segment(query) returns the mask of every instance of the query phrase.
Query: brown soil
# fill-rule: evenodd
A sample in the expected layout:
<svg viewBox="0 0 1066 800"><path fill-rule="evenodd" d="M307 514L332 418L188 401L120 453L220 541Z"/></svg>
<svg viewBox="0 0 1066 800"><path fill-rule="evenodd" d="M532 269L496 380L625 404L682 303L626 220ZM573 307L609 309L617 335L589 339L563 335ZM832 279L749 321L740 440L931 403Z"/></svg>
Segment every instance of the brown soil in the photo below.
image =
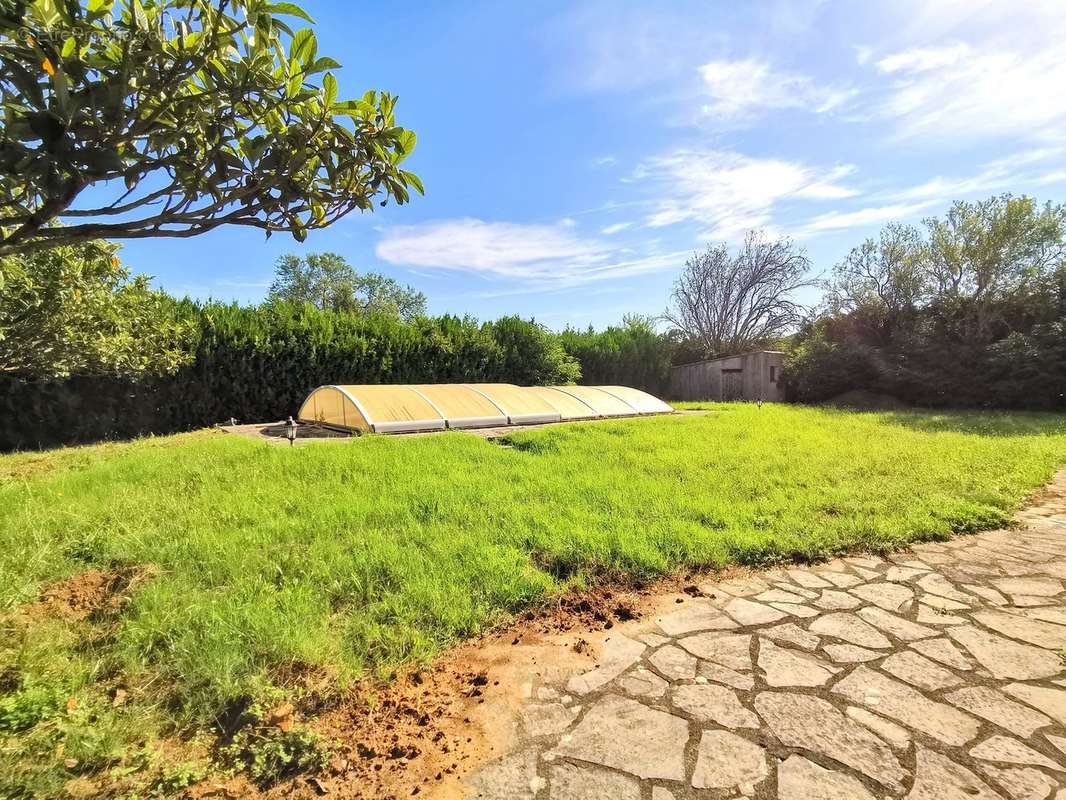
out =
<svg viewBox="0 0 1066 800"><path fill-rule="evenodd" d="M128 599L134 584L140 583L148 577L149 571L143 568L131 568L115 571L105 571L90 569L49 585L44 588L38 601L25 608L28 615L43 614L71 620L83 620L118 610Z"/></svg>
<svg viewBox="0 0 1066 800"><path fill-rule="evenodd" d="M414 796L455 800L463 796L461 778L508 749L516 732L518 708L541 683L556 681L595 659L617 624L655 617L700 594L691 575L675 575L641 589L622 589L605 586L564 596L539 609L526 612L509 625L476 638L449 651L432 666L399 679L384 687L363 683L316 717L310 707L303 722L338 747L326 774L297 776L262 792L241 779L199 785L191 795L197 798L250 796L307 798L323 796L350 799L397 800ZM715 577L730 577L745 570L732 569ZM324 676L308 676L310 684L319 684ZM308 685L307 698L318 694ZM302 682L298 671L294 682Z"/></svg>

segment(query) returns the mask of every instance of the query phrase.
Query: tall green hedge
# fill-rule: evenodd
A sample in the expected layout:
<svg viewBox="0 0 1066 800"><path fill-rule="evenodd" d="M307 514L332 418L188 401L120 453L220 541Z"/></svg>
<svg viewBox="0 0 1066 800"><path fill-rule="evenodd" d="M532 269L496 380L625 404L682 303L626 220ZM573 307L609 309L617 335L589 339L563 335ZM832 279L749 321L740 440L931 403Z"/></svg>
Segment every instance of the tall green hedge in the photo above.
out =
<svg viewBox="0 0 1066 800"><path fill-rule="evenodd" d="M624 385L642 389L656 395L663 396L668 392L671 364L679 345L670 337L656 332L651 320L640 317L628 317L621 326L611 326L603 331L566 329L559 337L562 347L581 364L582 383L593 385Z"/></svg>
<svg viewBox="0 0 1066 800"><path fill-rule="evenodd" d="M511 316L487 323L449 316L403 323L396 318L333 313L306 306L271 304L255 307L213 304L201 306L186 301L178 312L194 323L193 361L172 375L143 378L135 381L104 377L75 376L65 380L27 381L0 376L0 450L25 449L191 429L235 418L243 422L275 420L294 413L311 388L328 383L505 382L524 384L574 382L581 376L577 361L565 352L558 337L537 324Z"/></svg>

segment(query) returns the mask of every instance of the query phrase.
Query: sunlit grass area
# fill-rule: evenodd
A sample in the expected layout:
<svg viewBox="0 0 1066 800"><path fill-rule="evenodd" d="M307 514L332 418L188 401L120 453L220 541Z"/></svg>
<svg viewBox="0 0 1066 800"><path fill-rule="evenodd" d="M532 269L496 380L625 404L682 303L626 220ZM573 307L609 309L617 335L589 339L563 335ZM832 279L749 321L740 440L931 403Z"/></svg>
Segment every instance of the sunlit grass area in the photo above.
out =
<svg viewBox="0 0 1066 800"><path fill-rule="evenodd" d="M82 772L126 768L157 732L210 725L236 698L268 696L294 666L324 669L342 682L369 673L381 677L558 592L604 577L641 582L677 569L818 559L849 550L882 548L1005 524L1016 506L1066 461L1066 417L1049 415L958 413L882 413L738 404L705 406L706 414L563 425L519 432L499 444L461 433L395 438L374 436L288 448L209 431L107 446L0 457L0 602L6 619L0 681L0 795L28 785L41 792ZM91 569L132 576L128 603L78 622L26 611L47 585ZM121 705L113 702L116 686L129 694ZM79 767L63 766L73 751Z"/></svg>

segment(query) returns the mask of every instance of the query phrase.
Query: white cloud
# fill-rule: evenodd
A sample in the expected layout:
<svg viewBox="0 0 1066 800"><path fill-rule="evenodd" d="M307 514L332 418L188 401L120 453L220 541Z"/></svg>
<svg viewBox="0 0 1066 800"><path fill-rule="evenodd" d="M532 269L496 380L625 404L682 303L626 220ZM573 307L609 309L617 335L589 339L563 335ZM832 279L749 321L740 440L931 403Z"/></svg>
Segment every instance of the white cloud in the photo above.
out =
<svg viewBox="0 0 1066 800"><path fill-rule="evenodd" d="M1066 117L1066 50L1056 40L1052 46L1034 45L1032 49L1009 47L975 46L959 43L948 46L910 48L884 56L877 61L878 70L893 80L882 100L876 103L879 114L893 122L898 138L952 144L973 139L998 137L1007 138L1050 139L1060 136Z"/></svg>
<svg viewBox="0 0 1066 800"><path fill-rule="evenodd" d="M599 232L603 235L613 235L632 226L633 223L629 222L622 222L608 225L602 228Z"/></svg>
<svg viewBox="0 0 1066 800"><path fill-rule="evenodd" d="M1049 147L1026 150L988 162L970 177L953 177L937 176L909 188L881 192L869 199L881 202L877 205L850 211L833 211L816 216L793 230L797 237L809 237L832 231L913 219L917 215L944 207L956 200L985 196L991 193L1018 190L1027 186L1066 182L1066 171L1054 167L1065 152L1066 148Z"/></svg>
<svg viewBox="0 0 1066 800"><path fill-rule="evenodd" d="M804 108L815 113L824 113L840 106L855 94L853 89L819 86L807 76L776 71L766 62L754 59L711 61L698 68L710 101L701 110L706 115L734 121L747 119L759 113L783 108Z"/></svg>
<svg viewBox="0 0 1066 800"><path fill-rule="evenodd" d="M902 221L927 208L937 201L926 201L907 204L896 204L867 208L846 212L835 211L816 216L793 231L797 237L809 237L830 231L881 224L896 221Z"/></svg>
<svg viewBox="0 0 1066 800"><path fill-rule="evenodd" d="M876 63L879 70L885 73L910 72L915 73L951 66L966 58L970 53L970 48L963 43L950 46L915 48L895 53L880 59Z"/></svg>
<svg viewBox="0 0 1066 800"><path fill-rule="evenodd" d="M674 268L678 265L676 254L648 252L638 253L595 239L581 238L570 226L488 222L470 217L388 229L376 248L377 257L397 266L443 269L481 274L487 277L516 279L531 287L566 287Z"/></svg>
<svg viewBox="0 0 1066 800"><path fill-rule="evenodd" d="M839 182L854 170L846 164L822 170L786 160L753 158L730 151L681 151L647 160L636 169L635 177L652 185L659 194L655 210L646 221L650 227L660 227L694 220L708 227L706 238L738 240L750 228L770 226L776 205L788 201L812 201L841 199L856 195L857 191Z"/></svg>

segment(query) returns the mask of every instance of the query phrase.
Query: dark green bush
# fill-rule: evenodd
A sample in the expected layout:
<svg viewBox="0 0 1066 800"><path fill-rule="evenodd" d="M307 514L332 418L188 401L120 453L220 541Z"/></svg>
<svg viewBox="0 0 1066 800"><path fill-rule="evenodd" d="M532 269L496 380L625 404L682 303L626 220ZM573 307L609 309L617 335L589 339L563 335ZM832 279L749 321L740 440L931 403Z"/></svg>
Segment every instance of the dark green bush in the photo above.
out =
<svg viewBox="0 0 1066 800"><path fill-rule="evenodd" d="M130 380L110 377L76 376L62 380L23 380L10 376L0 377L0 450L23 449L185 430L234 419L244 422L277 420L295 412L311 389L328 383L509 382L522 384L574 382L581 376L577 362L563 350L556 336L539 325L513 316L482 324L471 318L420 318L407 324L393 317L338 313L280 303L252 307L184 302L176 311L192 323L192 362L168 376Z"/></svg>
<svg viewBox="0 0 1066 800"><path fill-rule="evenodd" d="M599 333L591 328L584 331L569 329L560 334L560 340L566 351L580 363L582 383L593 385L624 385L642 389L656 395L665 395L668 389L671 365L677 345L670 337L656 332L650 320L638 317L627 317L621 326L612 326Z"/></svg>

